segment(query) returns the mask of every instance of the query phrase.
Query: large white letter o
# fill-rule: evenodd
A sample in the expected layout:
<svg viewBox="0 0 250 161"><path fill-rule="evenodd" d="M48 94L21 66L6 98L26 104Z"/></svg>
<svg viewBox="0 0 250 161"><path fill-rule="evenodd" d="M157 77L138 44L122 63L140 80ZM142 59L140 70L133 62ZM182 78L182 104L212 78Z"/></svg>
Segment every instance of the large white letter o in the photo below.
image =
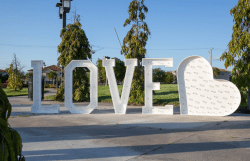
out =
<svg viewBox="0 0 250 161"><path fill-rule="evenodd" d="M92 112L98 105L98 84L97 79L98 73L98 69L91 61L87 60L73 60L66 66L65 71L65 106L71 113L80 114L88 114ZM75 106L72 101L72 73L74 68L76 68L77 67L87 67L90 71L90 104L87 106L79 107L81 106Z"/></svg>

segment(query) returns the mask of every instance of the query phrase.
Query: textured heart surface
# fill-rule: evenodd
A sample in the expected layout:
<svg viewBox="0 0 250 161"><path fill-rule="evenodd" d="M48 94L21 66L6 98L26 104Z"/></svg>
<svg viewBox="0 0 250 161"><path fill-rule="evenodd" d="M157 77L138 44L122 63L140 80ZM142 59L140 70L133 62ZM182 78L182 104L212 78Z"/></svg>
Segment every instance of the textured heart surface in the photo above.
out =
<svg viewBox="0 0 250 161"><path fill-rule="evenodd" d="M180 108L180 113L184 115L194 115L217 116L224 116L232 114L240 105L241 97L240 93L237 87L231 82L226 80L220 79L213 79L213 71L212 67L208 61L204 58L199 56L192 56L183 60L180 64L177 71L178 88L179 92Z"/></svg>

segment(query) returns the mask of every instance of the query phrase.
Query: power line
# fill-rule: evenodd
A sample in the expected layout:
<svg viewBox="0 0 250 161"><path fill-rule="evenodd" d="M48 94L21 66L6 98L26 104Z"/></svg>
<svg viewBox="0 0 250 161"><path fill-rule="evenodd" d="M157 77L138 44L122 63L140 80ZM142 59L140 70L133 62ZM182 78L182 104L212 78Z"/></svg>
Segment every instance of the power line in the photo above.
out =
<svg viewBox="0 0 250 161"><path fill-rule="evenodd" d="M20 47L31 47L46 48L57 48L57 46L43 46L27 45L22 45L6 44L0 44L0 46L5 46ZM164 50L183 50L181 51L186 50L205 50L210 49L212 48L181 48L177 49L179 48L169 49L168 48L162 49L149 49L151 48L147 49L148 50L153 50L157 51ZM108 49L121 50L120 48L112 47L107 47L103 46L91 45L94 47L102 48L99 50L104 49ZM218 48L214 48L212 49L218 50L225 50L227 49Z"/></svg>
<svg viewBox="0 0 250 161"><path fill-rule="evenodd" d="M114 28L115 32L117 36L120 46L122 47L122 45L121 44L117 33L115 27Z"/></svg>
<svg viewBox="0 0 250 161"><path fill-rule="evenodd" d="M57 46L44 46L30 45L21 45L7 44L0 44L0 46L4 46L17 47L32 47L45 48L57 48Z"/></svg>
<svg viewBox="0 0 250 161"><path fill-rule="evenodd" d="M181 48L177 49L179 48L175 48L173 49L146 49L149 50L205 50L210 49L212 48ZM218 48L214 48L212 49L220 50L225 50L227 49Z"/></svg>

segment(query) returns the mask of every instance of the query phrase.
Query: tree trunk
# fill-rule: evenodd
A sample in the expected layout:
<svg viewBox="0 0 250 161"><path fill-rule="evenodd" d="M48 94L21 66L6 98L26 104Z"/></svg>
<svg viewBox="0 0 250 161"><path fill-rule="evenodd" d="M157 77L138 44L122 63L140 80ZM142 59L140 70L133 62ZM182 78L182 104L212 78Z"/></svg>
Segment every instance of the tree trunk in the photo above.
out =
<svg viewBox="0 0 250 161"><path fill-rule="evenodd" d="M248 86L247 93L247 109L250 110L250 88Z"/></svg>

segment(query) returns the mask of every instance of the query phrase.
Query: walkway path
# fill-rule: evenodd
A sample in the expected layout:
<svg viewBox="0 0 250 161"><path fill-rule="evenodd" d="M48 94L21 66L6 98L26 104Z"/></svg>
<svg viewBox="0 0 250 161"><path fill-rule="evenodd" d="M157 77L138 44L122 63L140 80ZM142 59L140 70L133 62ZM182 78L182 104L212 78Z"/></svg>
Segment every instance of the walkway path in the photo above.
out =
<svg viewBox="0 0 250 161"><path fill-rule="evenodd" d="M28 100L27 96L9 98L13 108L11 117L9 120L10 125L20 133L23 140L23 153L27 161L72 160L120 160L163 160L174 161L179 160L198 161L202 160L207 161L213 160L224 161L249 161L250 155L250 114L234 114L230 116L222 117L187 116L179 115L178 109L175 109L175 115L170 116L162 115L141 115L141 106L128 106L128 114L124 115L118 115L114 113L112 104L100 103L97 109L88 115L80 114L72 114L65 108L63 103L59 103L61 112L60 114L31 114L30 109L32 102ZM49 101L43 101L43 104L54 104L59 102ZM80 105L87 105L87 102ZM53 93L52 90L48 95Z"/></svg>

